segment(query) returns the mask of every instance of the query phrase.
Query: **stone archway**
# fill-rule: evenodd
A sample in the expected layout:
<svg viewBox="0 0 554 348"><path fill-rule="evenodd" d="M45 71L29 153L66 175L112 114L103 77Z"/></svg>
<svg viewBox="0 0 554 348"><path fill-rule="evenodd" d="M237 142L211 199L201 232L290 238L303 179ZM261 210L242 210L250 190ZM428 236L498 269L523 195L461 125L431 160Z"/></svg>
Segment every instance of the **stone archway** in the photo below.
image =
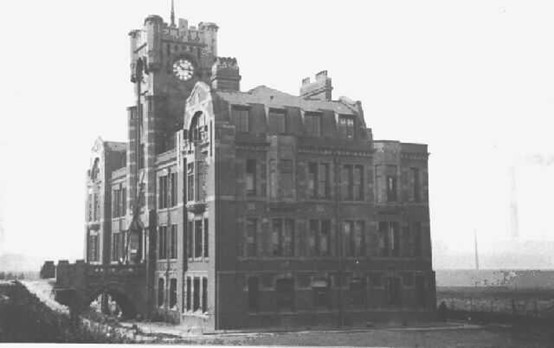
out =
<svg viewBox="0 0 554 348"><path fill-rule="evenodd" d="M137 314L137 309L135 305L127 294L121 289L110 287L95 290L90 297L89 295L86 305L88 307L90 307L92 303L98 299L100 299L102 295L109 296L109 298L117 304L118 309L121 313L121 318L126 319L135 318Z"/></svg>

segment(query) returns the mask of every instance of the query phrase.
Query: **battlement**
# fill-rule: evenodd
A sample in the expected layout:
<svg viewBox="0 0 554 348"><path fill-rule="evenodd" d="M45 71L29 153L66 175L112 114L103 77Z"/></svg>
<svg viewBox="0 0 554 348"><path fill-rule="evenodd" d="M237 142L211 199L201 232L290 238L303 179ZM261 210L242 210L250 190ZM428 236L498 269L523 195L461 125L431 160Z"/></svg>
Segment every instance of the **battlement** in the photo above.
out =
<svg viewBox="0 0 554 348"><path fill-rule="evenodd" d="M134 72L135 63L139 57L146 57L149 70L157 70L164 64L163 57L182 50L185 46L189 52L193 51L198 57L203 56L209 57L217 56L217 32L219 28L215 23L209 22L200 22L198 26L190 25L187 19L179 18L175 24L172 15L172 21L168 24L160 15L149 15L144 21L142 29L133 30L129 32L131 48L131 76ZM202 64L210 64L212 57L209 61Z"/></svg>

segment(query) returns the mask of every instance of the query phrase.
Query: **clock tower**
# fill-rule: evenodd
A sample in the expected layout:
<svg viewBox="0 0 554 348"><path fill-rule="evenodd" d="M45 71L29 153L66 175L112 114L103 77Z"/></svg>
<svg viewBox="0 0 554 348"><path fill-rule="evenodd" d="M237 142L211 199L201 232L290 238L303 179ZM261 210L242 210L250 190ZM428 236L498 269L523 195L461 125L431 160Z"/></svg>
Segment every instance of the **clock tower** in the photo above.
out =
<svg viewBox="0 0 554 348"><path fill-rule="evenodd" d="M149 225L156 223L149 220L149 212L155 210L156 198L155 165L156 155L174 149L176 145L176 133L182 126L186 100L198 81L210 82L211 74L211 67L217 56L217 24L200 22L197 26L189 26L187 20L179 19L176 26L172 10L171 23L165 23L159 15L151 15L146 18L142 29L130 31L131 81L134 85L136 102L134 106L128 108L129 138L127 156L127 203L129 210L128 223L130 235L128 251L130 260L141 262L148 258L148 236L146 232Z"/></svg>

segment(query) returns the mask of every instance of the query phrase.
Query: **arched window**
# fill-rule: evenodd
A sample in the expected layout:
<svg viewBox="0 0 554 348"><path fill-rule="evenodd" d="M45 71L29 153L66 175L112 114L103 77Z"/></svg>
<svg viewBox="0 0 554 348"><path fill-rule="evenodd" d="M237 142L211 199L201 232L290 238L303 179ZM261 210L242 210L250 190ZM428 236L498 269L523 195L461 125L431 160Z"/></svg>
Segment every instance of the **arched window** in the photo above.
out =
<svg viewBox="0 0 554 348"><path fill-rule="evenodd" d="M207 125L204 114L199 111L193 116L190 126L189 131L189 139L193 142L198 142L205 141L207 137Z"/></svg>

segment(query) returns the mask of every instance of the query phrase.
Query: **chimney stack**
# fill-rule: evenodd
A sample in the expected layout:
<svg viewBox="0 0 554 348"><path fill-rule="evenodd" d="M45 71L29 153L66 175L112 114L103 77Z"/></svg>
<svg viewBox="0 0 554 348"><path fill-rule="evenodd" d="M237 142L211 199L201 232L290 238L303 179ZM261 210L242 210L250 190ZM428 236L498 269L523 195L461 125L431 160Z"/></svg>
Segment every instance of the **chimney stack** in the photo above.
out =
<svg viewBox="0 0 554 348"><path fill-rule="evenodd" d="M211 84L212 88L219 90L225 90L240 91L240 82L241 78L238 64L236 58L224 57L218 57L212 67L212 71Z"/></svg>
<svg viewBox="0 0 554 348"><path fill-rule="evenodd" d="M316 74L314 82L311 82L309 77L303 79L302 84L300 90L300 96L305 99L312 99L329 101L332 100L332 90L333 90L331 78L327 76L327 72L328 71L324 70Z"/></svg>

